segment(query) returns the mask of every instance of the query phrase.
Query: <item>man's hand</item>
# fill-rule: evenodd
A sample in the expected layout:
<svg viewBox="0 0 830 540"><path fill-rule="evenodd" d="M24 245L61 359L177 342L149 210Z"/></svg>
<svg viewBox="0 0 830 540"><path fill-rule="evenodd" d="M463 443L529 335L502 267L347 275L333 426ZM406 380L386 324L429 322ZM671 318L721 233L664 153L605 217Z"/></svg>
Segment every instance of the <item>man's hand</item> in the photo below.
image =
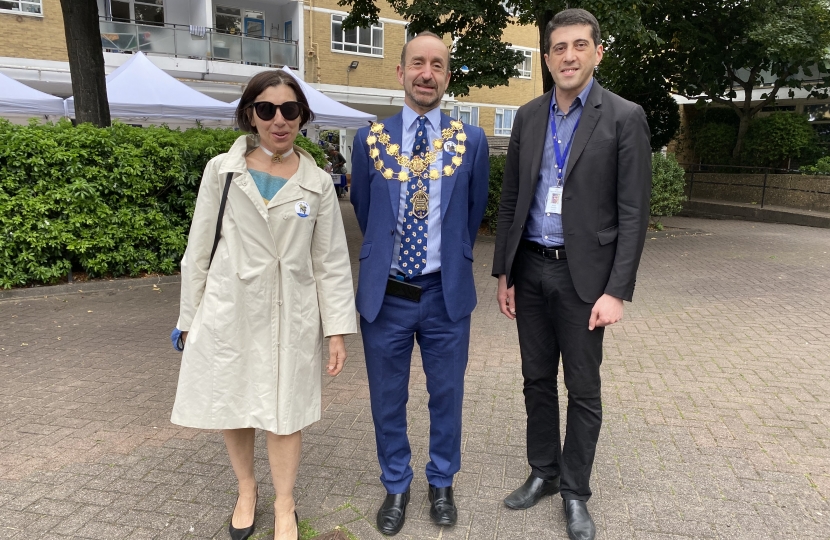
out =
<svg viewBox="0 0 830 540"><path fill-rule="evenodd" d="M591 312L588 328L591 331L598 327L603 327L611 325L621 320L623 316L623 300L604 293L596 302Z"/></svg>
<svg viewBox="0 0 830 540"><path fill-rule="evenodd" d="M515 291L514 287L507 287L506 275L503 274L498 276L498 288L497 297L499 304L500 311L509 319L514 320L516 316L515 301Z"/></svg>
<svg viewBox="0 0 830 540"><path fill-rule="evenodd" d="M329 346L330 357L327 367L327 373L331 376L337 376L341 371L347 357L343 335L334 335L330 337Z"/></svg>
<svg viewBox="0 0 830 540"><path fill-rule="evenodd" d="M185 345L188 334L188 331L182 331L181 335L182 343L183 345L184 343Z"/></svg>

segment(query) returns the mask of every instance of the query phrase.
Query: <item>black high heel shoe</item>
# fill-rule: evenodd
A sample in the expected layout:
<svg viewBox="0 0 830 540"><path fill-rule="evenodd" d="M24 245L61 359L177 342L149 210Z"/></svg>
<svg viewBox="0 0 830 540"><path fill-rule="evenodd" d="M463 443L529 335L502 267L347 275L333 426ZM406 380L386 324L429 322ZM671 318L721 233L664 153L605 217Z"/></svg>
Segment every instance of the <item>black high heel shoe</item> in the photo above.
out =
<svg viewBox="0 0 830 540"><path fill-rule="evenodd" d="M258 488L255 499L254 520L250 526L246 528L235 528L233 525L233 510L232 512L229 527L229 532L231 540L246 540L253 535L255 527L255 519L256 505L258 501ZM233 507L235 512L236 503ZM238 496L237 501L238 502Z"/></svg>
<svg viewBox="0 0 830 540"><path fill-rule="evenodd" d="M295 519L297 530L297 540L300 540L300 536L299 521L297 513L295 509Z"/></svg>

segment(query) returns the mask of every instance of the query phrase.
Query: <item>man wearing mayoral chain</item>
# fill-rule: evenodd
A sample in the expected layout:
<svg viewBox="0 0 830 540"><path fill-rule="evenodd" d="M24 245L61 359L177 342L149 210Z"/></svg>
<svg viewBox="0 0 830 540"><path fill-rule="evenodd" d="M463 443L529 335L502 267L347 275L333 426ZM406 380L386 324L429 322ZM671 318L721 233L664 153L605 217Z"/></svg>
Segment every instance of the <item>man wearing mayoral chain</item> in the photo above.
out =
<svg viewBox="0 0 830 540"><path fill-rule="evenodd" d="M426 381L430 417L429 460L426 466L431 519L438 525L453 526L458 518L452 488L454 474L460 469L463 384L468 357L471 313L477 303L472 269L473 247L487 202L489 175L488 147L483 131L442 114L439 107L450 78L449 50L439 36L425 31L403 46L397 76L405 91L405 106L400 113L358 131L353 152L351 198L363 236L356 303L360 316L381 480L388 493L377 514L378 530L392 536L403 528L413 475L406 414L411 358L415 338L419 344Z"/></svg>
<svg viewBox="0 0 830 540"><path fill-rule="evenodd" d="M581 9L569 9L556 14L545 30L545 61L555 83L553 90L519 108L511 133L504 176L492 275L498 278L498 301L502 314L517 321L527 416L527 456L531 471L526 482L503 500L509 508L524 509L535 505L543 496L561 492L569 537L573 540L593 540L596 530L586 504L592 494L589 483L602 420L600 369L604 328L622 319L624 301L631 301L648 223L651 180L650 134L643 108L604 89L593 78L593 72L603 56L599 26L593 15ZM557 379L560 354L567 391L567 424L564 441L560 440L559 401Z"/></svg>

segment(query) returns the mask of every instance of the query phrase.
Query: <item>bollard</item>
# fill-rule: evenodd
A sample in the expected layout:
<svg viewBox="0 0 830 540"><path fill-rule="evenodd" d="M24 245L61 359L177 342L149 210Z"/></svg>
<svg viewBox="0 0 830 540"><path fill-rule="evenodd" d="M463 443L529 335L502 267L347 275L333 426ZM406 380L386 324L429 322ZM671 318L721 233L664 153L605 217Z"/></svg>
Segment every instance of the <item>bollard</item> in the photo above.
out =
<svg viewBox="0 0 830 540"><path fill-rule="evenodd" d="M760 205L760 208L764 208L765 195L766 187L767 187L768 169L765 169L765 171L762 189L762 193Z"/></svg>

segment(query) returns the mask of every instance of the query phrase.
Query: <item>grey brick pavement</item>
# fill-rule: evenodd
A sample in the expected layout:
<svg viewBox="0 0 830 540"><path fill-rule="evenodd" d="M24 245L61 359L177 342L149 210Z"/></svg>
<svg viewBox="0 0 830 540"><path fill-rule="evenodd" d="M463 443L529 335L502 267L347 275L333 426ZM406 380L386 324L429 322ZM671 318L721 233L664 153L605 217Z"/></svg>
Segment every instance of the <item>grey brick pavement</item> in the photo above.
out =
<svg viewBox="0 0 830 540"><path fill-rule="evenodd" d="M830 231L795 226L677 218L665 220L671 232L649 235L633 304L627 305L625 320L608 331L603 369L605 418L593 478L594 496L589 503L603 539L652 538L830 538ZM235 497L234 480L219 433L182 429L168 422L179 365L166 337L177 315L178 285L141 280L113 283L111 290L52 295L1 300L0 310L0 538L226 538L227 519ZM416 475L403 539L566 539L559 498L549 498L525 513L505 509L500 500L528 474L524 458L524 414L515 326L496 312L496 281L489 276L493 243L484 239L475 248L479 306L473 316L471 356L466 382L462 471L457 477L458 526L442 530L430 523L424 476L428 427L425 382L416 358L411 385L410 428ZM300 516L321 533L341 524L360 540L382 538L373 527L374 513L385 492L379 482L361 341L356 335L347 341L350 358L344 373L332 380L325 376L323 420L305 431L304 453L296 492ZM266 538L274 518L270 509L273 495L262 437L258 439L256 467L260 482L259 538ZM360 240L349 204L342 203L353 259Z"/></svg>

